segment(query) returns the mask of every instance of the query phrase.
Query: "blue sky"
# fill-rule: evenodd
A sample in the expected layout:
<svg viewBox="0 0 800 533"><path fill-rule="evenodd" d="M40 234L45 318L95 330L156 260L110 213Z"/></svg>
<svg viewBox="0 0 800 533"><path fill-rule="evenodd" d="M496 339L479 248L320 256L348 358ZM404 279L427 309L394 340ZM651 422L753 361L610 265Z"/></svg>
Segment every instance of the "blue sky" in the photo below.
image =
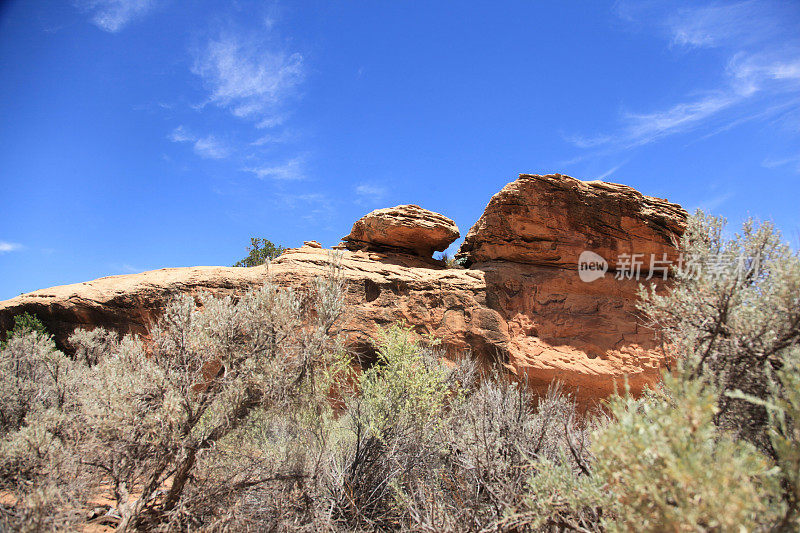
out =
<svg viewBox="0 0 800 533"><path fill-rule="evenodd" d="M464 235L482 212L490 197L519 173L561 172L583 179L604 179L633 186L646 193L727 216L735 225L748 215L774 221L795 246L800 240L800 6L797 2L675 3L647 2L235 2L156 0L4 1L0 14L0 299L50 286L170 266L229 265L243 256L250 236L261 236L290 247L315 238L327 247L336 244L356 219L372 209L412 202L454 218Z"/></svg>

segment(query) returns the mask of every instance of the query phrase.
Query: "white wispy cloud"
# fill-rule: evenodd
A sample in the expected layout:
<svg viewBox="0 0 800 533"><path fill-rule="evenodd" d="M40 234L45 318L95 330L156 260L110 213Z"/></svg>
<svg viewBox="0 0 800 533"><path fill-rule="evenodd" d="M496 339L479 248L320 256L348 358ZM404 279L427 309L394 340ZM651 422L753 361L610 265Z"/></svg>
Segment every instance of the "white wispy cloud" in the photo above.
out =
<svg viewBox="0 0 800 533"><path fill-rule="evenodd" d="M687 130L715 114L730 107L740 100L736 95L728 94L723 92L702 97L696 100L678 103L667 109L646 113L635 113L629 112L624 114L623 121L627 124L622 138L628 146L646 144L667 135Z"/></svg>
<svg viewBox="0 0 800 533"><path fill-rule="evenodd" d="M269 179L289 181L300 180L305 179L304 164L304 159L301 157L296 157L278 165L268 165L251 167L247 167L242 170L253 174L260 179Z"/></svg>
<svg viewBox="0 0 800 533"><path fill-rule="evenodd" d="M385 187L371 183L365 183L367 182L358 184L354 189L354 192L357 198L357 203L374 202L382 200L386 195L388 191Z"/></svg>
<svg viewBox="0 0 800 533"><path fill-rule="evenodd" d="M207 158L230 157L240 169L264 180L293 181L306 179L306 157L292 152L291 143L297 140L296 133L283 127L291 113L290 103L298 98L305 71L302 56L285 48L276 37L277 33L275 17L267 15L258 32L248 32L239 26L206 41L204 46L195 51L191 71L201 78L207 91L204 101L194 108L204 117L219 122L219 111L208 109L214 106L241 120L234 126L227 125L227 133L217 133L202 137L194 134L181 125L168 136L174 142L191 142L197 154ZM253 128L250 134L243 133L242 128ZM242 141L243 137L256 138L250 141ZM259 132L257 136L251 134L255 131Z"/></svg>
<svg viewBox="0 0 800 533"><path fill-rule="evenodd" d="M679 10L675 13L666 17L665 24L674 45L693 47L715 47L734 41L740 43L758 39L758 34L773 25L770 14L765 12L758 2L749 0L743 2L722 4L718 3L703 6L699 5Z"/></svg>
<svg viewBox="0 0 800 533"><path fill-rule="evenodd" d="M333 199L324 194L315 192L307 192L305 193L295 194L285 193L276 195L276 201L280 208L301 212L298 216L303 222L312 225L317 229L321 228L328 230L334 229L327 225L336 217L336 211Z"/></svg>
<svg viewBox="0 0 800 533"><path fill-rule="evenodd" d="M231 149L229 145L212 134L201 137L194 134L189 131L183 126L178 126L168 135L168 139L173 142L182 143L191 143L195 153L204 158L213 159L220 159L228 157L231 153Z"/></svg>
<svg viewBox="0 0 800 533"><path fill-rule="evenodd" d="M724 192L705 199L687 210L691 213L699 209L700 209L707 213L713 212L734 196L734 192Z"/></svg>
<svg viewBox="0 0 800 533"><path fill-rule="evenodd" d="M154 7L156 2L153 0L86 0L80 4L83 8L92 13L92 22L100 28L108 32L115 33L121 30L132 21L142 18Z"/></svg>
<svg viewBox="0 0 800 533"><path fill-rule="evenodd" d="M209 41L206 47L197 57L192 70L204 80L210 91L208 101L231 111L235 116L254 120L260 128L274 127L283 122L283 107L286 100L294 96L304 76L303 59L299 53L291 53L269 47L252 39L229 35Z"/></svg>
<svg viewBox="0 0 800 533"><path fill-rule="evenodd" d="M775 105L749 113L744 114L732 120L728 121L721 126L712 130L698 138L698 140L703 140L748 122L760 120L770 119L776 116L791 114L794 109L800 111L800 98L792 100L782 101ZM800 120L795 122L800 125ZM800 130L792 132L796 133Z"/></svg>
<svg viewBox="0 0 800 533"><path fill-rule="evenodd" d="M774 53L749 54L743 52L735 54L728 63L727 72L735 79L737 91L745 97L765 88L768 83L773 82L781 84L777 87L790 90L797 88L797 83L800 79L800 46L798 46L797 55L788 57L780 57L780 54Z"/></svg>
<svg viewBox="0 0 800 533"><path fill-rule="evenodd" d="M252 146L260 146L280 144L286 143L293 140L296 140L297 136L294 132L284 130L279 133L270 133L261 136L249 144Z"/></svg>
<svg viewBox="0 0 800 533"><path fill-rule="evenodd" d="M591 137L565 136L566 140L581 148L591 148L616 144L623 148L629 148L650 143L667 136L688 131L703 124L708 120L765 95L780 97L795 96L800 88L800 59L772 60L762 57L741 54L733 57L725 69L730 79L728 86L693 99L675 104L668 108L644 113L624 112L621 117L622 127L617 134L603 134ZM738 114L730 118L730 126L766 115L760 111L746 116ZM784 107L779 104L769 109ZM792 100L787 105L797 105ZM730 128L724 127L717 132Z"/></svg>
<svg viewBox="0 0 800 533"><path fill-rule="evenodd" d="M258 121L256 127L260 129L267 129L274 128L280 126L285 122L287 118L285 114L281 115L277 115L265 117Z"/></svg>
<svg viewBox="0 0 800 533"><path fill-rule="evenodd" d="M610 148L625 149L650 143L671 135L686 132L715 120L728 122L725 126L716 128L717 133L746 121L766 116L761 109L753 113L753 104L761 106L768 99L768 107L775 109L784 104L792 105L800 89L800 40L782 20L780 13L766 8L765 2L746 1L738 3L695 5L674 12L671 4L659 2L638 3L620 2L617 11L623 18L640 26L656 19L673 46L692 48L714 47L729 51L729 56L719 71L725 81L720 87L698 91L692 96L665 108L643 112L626 111L620 114L620 126L615 132L592 135L563 135L564 139L582 149Z"/></svg>
<svg viewBox="0 0 800 533"><path fill-rule="evenodd" d="M599 180L603 180L618 171L621 167L625 165L628 161L627 160L609 169L596 178Z"/></svg>
<svg viewBox="0 0 800 533"><path fill-rule="evenodd" d="M800 153L790 156L777 158L771 157L765 158L762 163L763 167L772 169L787 166L793 166L794 171L800 173Z"/></svg>
<svg viewBox="0 0 800 533"><path fill-rule="evenodd" d="M0 253L6 253L16 251L22 249L22 244L5 241L0 241Z"/></svg>
<svg viewBox="0 0 800 533"><path fill-rule="evenodd" d="M218 139L213 135L209 135L198 139L194 142L193 148L195 152L202 157L213 159L221 159L230 155L230 148L223 142Z"/></svg>
<svg viewBox="0 0 800 533"><path fill-rule="evenodd" d="M301 194L279 194L278 196L282 204L293 207L299 204L326 204L330 203L330 199L326 196L320 193L303 193Z"/></svg>
<svg viewBox="0 0 800 533"><path fill-rule="evenodd" d="M193 142L196 140L196 136L188 132L185 127L181 125L175 128L167 137L173 142Z"/></svg>

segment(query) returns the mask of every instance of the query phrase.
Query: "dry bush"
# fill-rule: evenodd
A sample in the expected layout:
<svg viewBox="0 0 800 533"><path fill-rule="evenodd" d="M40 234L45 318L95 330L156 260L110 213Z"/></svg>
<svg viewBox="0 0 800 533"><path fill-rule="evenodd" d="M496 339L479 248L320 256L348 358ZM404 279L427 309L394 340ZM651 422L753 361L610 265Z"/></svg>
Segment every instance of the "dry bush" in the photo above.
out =
<svg viewBox="0 0 800 533"><path fill-rule="evenodd" d="M339 347L329 331L341 311L341 284L334 270L328 280L320 280L306 296L270 283L237 299L200 296L200 308L192 297L179 296L170 303L151 333L152 342L146 347L128 336L118 343L107 343L111 348L89 372L81 397L81 424L90 429L81 445L87 463L111 480L122 530L201 523L228 509L239 493L269 479L258 465L265 461L245 455L235 444L235 436L255 411L265 408L281 411L305 401L320 407L313 394L327 389L317 381L323 377L327 360L334 360ZM314 316L303 322L302 306L315 308Z"/></svg>
<svg viewBox="0 0 800 533"><path fill-rule="evenodd" d="M300 470L307 476L305 462L289 460L294 456L268 452L275 447L262 426L275 413L297 412L280 421L300 444L301 435L317 439L332 416L327 394L346 362L333 326L342 310L342 282L335 257L331 258L331 271L301 293L269 283L236 299L199 296L198 301L183 295L172 300L152 331L147 345L130 336L122 337L104 331L78 332L69 339L76 348L75 362L55 351L49 338L35 334L10 336L0 358L4 383L0 408L3 424L2 482L14 501L3 509L4 520L10 524L50 514L50 523L56 524L57 508L75 509L109 483L116 504L101 520L122 530L182 529L189 527L225 528L251 517L237 511L259 486L288 480ZM60 480L68 481L73 490L67 495Z"/></svg>
<svg viewBox="0 0 800 533"><path fill-rule="evenodd" d="M6 528L33 531L62 529L80 518L73 511L82 494L83 483L79 475L79 462L75 447L78 432L72 417L76 408L75 394L80 384L81 367L56 350L52 339L38 329L25 327L8 336L8 342L0 348L0 447L0 493L3 497L0 507L0 522Z"/></svg>
<svg viewBox="0 0 800 533"><path fill-rule="evenodd" d="M20 428L26 416L31 412L41 411L50 408L60 408L66 400L68 384L68 374L72 365L71 361L58 351L50 337L34 331L28 331L21 334L11 335L8 341L0 350L0 435Z"/></svg>
<svg viewBox="0 0 800 533"><path fill-rule="evenodd" d="M80 329L75 330L70 336L67 343L74 348L74 359L88 366L94 366L107 354L111 353L118 347L119 341L119 334L115 332L106 330L103 328L96 328L92 330Z"/></svg>
<svg viewBox="0 0 800 533"><path fill-rule="evenodd" d="M720 390L719 411L714 418L718 425L751 441L774 458L775 454L766 433L767 413L763 407L724 393L738 390L764 400L776 382L773 372L782 368L786 353L800 342L800 256L781 240L781 234L769 223L759 225L747 220L741 231L730 238L724 236L725 220L698 213L692 218L682 242L685 268L677 272L673 288L667 294L657 294L654 289L643 291L641 309L648 325L660 334L670 355L681 361L692 377L701 377Z"/></svg>
<svg viewBox="0 0 800 533"><path fill-rule="evenodd" d="M73 334L74 362L56 351L46 336L30 332L11 335L0 353L0 417L2 421L0 482L18 501L0 507L3 528L66 529L77 520L75 510L109 481L117 503L102 519L122 530L297 531L575 531L792 530L798 528L800 472L800 355L797 326L800 315L800 262L769 227L747 225L742 236L723 239L719 220L694 218L684 244L689 258L708 264L719 250L751 257L738 267L699 277L679 274L669 294L645 293L642 310L678 362L661 387L639 399L623 396L610 399L607 417L578 417L573 400L554 385L543 399L499 373L479 378L473 359L447 364L435 346L401 325L389 327L378 343L378 361L355 375L333 327L342 311L342 280L336 265L303 294L269 284L240 298L182 297L173 300L151 335L152 344L98 330Z"/></svg>
<svg viewBox="0 0 800 533"><path fill-rule="evenodd" d="M479 531L493 529L510 529L517 526L508 518L526 507L525 500L534 462L545 459L562 463L572 470L578 471L589 463L587 428L576 414L573 400L555 383L544 398L535 398L524 383L513 381L500 374L495 374L481 382L479 387L456 404L449 415L446 429L440 436L440 465L418 483L409 504L415 529L429 531Z"/></svg>

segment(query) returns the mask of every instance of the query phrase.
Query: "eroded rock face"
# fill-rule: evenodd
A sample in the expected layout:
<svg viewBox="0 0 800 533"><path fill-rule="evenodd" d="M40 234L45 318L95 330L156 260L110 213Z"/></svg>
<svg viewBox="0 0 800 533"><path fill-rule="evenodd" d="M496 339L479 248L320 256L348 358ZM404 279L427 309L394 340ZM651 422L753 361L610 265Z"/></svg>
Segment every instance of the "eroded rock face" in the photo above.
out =
<svg viewBox="0 0 800 533"><path fill-rule="evenodd" d="M343 238L346 247L351 250L390 251L407 251L423 257L430 258L434 251L443 251L461 235L454 221L442 215L415 205L400 205L395 207L375 210L356 221L349 235Z"/></svg>
<svg viewBox="0 0 800 533"><path fill-rule="evenodd" d="M650 331L639 326L635 317L637 282L607 275L591 283L583 282L571 264L575 251L591 239L597 250L676 253L670 243L684 230L685 212L677 205L645 197L627 187L596 182L585 183L563 176L523 176L495 195L480 220L473 227L462 250L473 262L470 269L446 269L421 254L435 248L430 237L424 246L408 253L413 231L406 242L396 238L383 252L342 250L340 262L346 285L347 312L339 326L355 352L369 357L378 329L399 320L441 339L447 355L454 358L468 353L488 364L499 363L543 392L554 378L562 381L585 406L609 395L627 379L633 393L657 381L664 359ZM91 282L44 289L0 303L0 331L11 328L15 314L27 311L37 314L54 334L59 346L68 351L67 338L76 327L106 327L125 333L146 334L172 295L186 293L240 294L271 279L282 286L302 289L328 270L332 252L310 242L300 248L288 250L269 265L249 268L221 267L172 268L131 275L106 277Z"/></svg>
<svg viewBox="0 0 800 533"><path fill-rule="evenodd" d="M576 269L581 251L590 250L607 259L611 270L617 269L619 256L623 254L642 254L645 270L649 269L651 256L673 262L676 258L676 239L684 232L688 215L682 207L662 199L646 196L628 186L598 181L585 182L565 175L537 175L521 174L517 180L508 184L491 199L483 215L470 230L457 255L475 263L496 260Z"/></svg>

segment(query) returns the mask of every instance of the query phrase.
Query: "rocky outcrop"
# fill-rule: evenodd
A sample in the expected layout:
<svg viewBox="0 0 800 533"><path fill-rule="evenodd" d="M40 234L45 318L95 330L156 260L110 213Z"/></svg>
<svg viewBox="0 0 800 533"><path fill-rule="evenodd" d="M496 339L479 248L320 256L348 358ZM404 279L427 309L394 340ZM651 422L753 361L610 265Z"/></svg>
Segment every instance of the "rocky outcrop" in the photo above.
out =
<svg viewBox="0 0 800 533"><path fill-rule="evenodd" d="M491 199L484 213L469 232L456 256L474 263L499 260L576 269L580 254L585 250L593 251L607 260L611 270L617 269L619 257L625 254L642 254L648 270L650 256L673 262L676 258L676 239L685 231L687 214L682 207L662 199L646 196L628 186L598 181L586 182L560 174L546 175L521 174L517 180L508 184Z"/></svg>
<svg viewBox="0 0 800 533"><path fill-rule="evenodd" d="M454 221L442 215L415 205L400 205L396 207L374 210L355 222L350 233L343 240L346 248L352 250L389 251L409 252L429 259L435 251L443 251L461 235Z"/></svg>
<svg viewBox="0 0 800 533"><path fill-rule="evenodd" d="M585 405L610 394L626 380L634 393L657 380L664 361L651 332L641 327L634 316L638 281L607 275L590 283L582 282L572 263L578 249L589 244L605 252L676 253L670 243L679 237L685 224L685 213L679 206L643 196L629 187L598 182L585 183L565 176L522 176L495 195L480 220L471 230L460 253L472 262L470 269L447 269L430 261L429 250L436 249L433 236L440 234L438 218L425 214L416 235L427 244L414 248L414 229L396 231L392 244L374 243L375 229L354 229L360 249L337 251L346 285L347 312L340 325L353 351L368 357L378 330L401 319L420 332L438 336L449 358L469 354L488 364L496 361L543 392L554 378L563 381ZM0 303L0 331L10 327L15 314L27 311L37 314L54 334L59 345L68 350L67 337L77 327L102 327L145 335L171 296L180 293L239 294L270 279L283 286L302 288L328 270L332 252L310 241L301 248L288 250L268 266L246 268L224 267L177 268L103 278L91 282L44 289Z"/></svg>

